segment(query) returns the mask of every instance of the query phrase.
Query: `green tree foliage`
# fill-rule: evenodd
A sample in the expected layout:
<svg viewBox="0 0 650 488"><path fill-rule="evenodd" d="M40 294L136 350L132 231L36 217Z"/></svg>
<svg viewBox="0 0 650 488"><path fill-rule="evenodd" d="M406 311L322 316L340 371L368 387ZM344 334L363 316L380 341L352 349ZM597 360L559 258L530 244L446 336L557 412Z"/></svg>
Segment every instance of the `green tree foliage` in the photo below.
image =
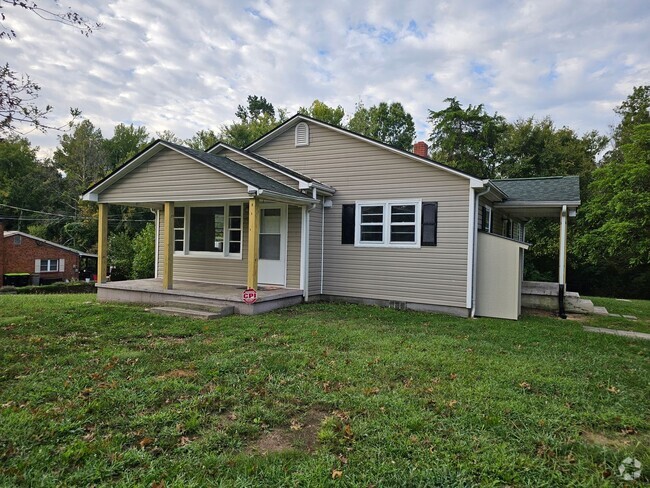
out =
<svg viewBox="0 0 650 488"><path fill-rule="evenodd" d="M114 127L114 135L109 139L104 140L104 151L107 162L107 169L113 170L132 157L145 147L149 143L150 137L145 127L134 127L133 124L127 125L120 123Z"/></svg>
<svg viewBox="0 0 650 488"><path fill-rule="evenodd" d="M539 121L532 117L507 125L496 145L499 163L498 174L502 177L517 178L533 176L575 175L588 176L596 167L596 157L604 149L609 139L593 131L580 137L569 127L556 128L549 116Z"/></svg>
<svg viewBox="0 0 650 488"><path fill-rule="evenodd" d="M59 209L58 196L62 192L63 178L48 161L40 162L36 154L37 148L32 147L27 139L14 136L0 141L0 205L0 220L4 220L7 229L26 230L27 225L31 225L53 221L61 221L56 215L49 215L23 211L18 208L39 210L57 214Z"/></svg>
<svg viewBox="0 0 650 488"><path fill-rule="evenodd" d="M367 108L361 102L356 105L354 114L348 123L348 129L397 148L410 151L416 135L415 127L412 116L404 110L400 102L390 103L382 102L378 105Z"/></svg>
<svg viewBox="0 0 650 488"><path fill-rule="evenodd" d="M155 257L155 226L153 222L149 222L133 239L133 249L134 253L133 258L131 276L132 279L141 279L154 277Z"/></svg>
<svg viewBox="0 0 650 488"><path fill-rule="evenodd" d="M298 113L309 116L313 118L335 126L343 127L342 121L345 115L343 107L339 105L335 108L331 107L317 99L312 102L311 107L300 107Z"/></svg>
<svg viewBox="0 0 650 488"><path fill-rule="evenodd" d="M632 139L632 134L637 126L650 123L650 84L644 86L634 87L633 92L614 111L621 117L619 124L614 128L612 140L614 146L611 152L607 154L606 161L613 160L622 160L623 156L621 152L623 146L630 143Z"/></svg>
<svg viewBox="0 0 650 488"><path fill-rule="evenodd" d="M54 154L54 162L57 168L65 173L70 193L68 197L71 201L75 202L85 189L108 173L111 169L106 152L104 139L101 130L97 128L88 120L84 120L74 126L73 134L65 134L59 137L59 145Z"/></svg>
<svg viewBox="0 0 650 488"><path fill-rule="evenodd" d="M433 158L467 173L482 178L493 178L497 176L501 158L498 149L499 142L507 129L507 122L500 114L489 115L481 104L475 106L469 105L465 110L457 98L446 98L444 102L450 104L447 108L437 111L430 110L428 120L433 126L429 139Z"/></svg>
<svg viewBox="0 0 650 488"><path fill-rule="evenodd" d="M581 249L588 262L595 265L604 258L620 267L631 268L638 266L650 267L650 124L643 124L635 127L628 136L630 142L621 146L622 162L611 162L596 170L589 188L590 199L582 208L583 217L589 229L580 239Z"/></svg>
<svg viewBox="0 0 650 488"><path fill-rule="evenodd" d="M219 135L219 140L236 147L243 148L252 142L273 129L286 120L286 112L283 110L278 110L277 116L275 107L263 97L253 96L249 95L247 99L247 107L239 105L235 115L239 120L231 124L222 126Z"/></svg>
<svg viewBox="0 0 650 488"><path fill-rule="evenodd" d="M156 138L165 141L170 142L176 144L182 145L186 142L177 136L173 131L167 130L156 132Z"/></svg>
<svg viewBox="0 0 650 488"><path fill-rule="evenodd" d="M215 145L219 141L218 137L213 130L209 129L210 130L200 130L191 138L186 140L184 144L187 146L197 150L205 151Z"/></svg>
<svg viewBox="0 0 650 488"><path fill-rule="evenodd" d="M109 233L108 246L108 262L111 269L110 275L112 281L119 281L129 279L132 274L133 261L135 253L131 235L125 231L119 232Z"/></svg>

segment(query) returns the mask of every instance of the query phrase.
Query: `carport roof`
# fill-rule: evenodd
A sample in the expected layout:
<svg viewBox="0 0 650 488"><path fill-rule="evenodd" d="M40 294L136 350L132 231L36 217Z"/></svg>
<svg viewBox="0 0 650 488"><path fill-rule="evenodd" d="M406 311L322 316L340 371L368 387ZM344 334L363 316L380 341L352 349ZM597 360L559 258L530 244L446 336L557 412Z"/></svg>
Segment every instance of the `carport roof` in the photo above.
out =
<svg viewBox="0 0 650 488"><path fill-rule="evenodd" d="M490 182L500 190L507 195L507 202L544 202L548 203L555 202L559 204L573 205L575 206L580 204L580 189L578 176L559 176L555 177L529 178L516 178L510 179L490 180Z"/></svg>

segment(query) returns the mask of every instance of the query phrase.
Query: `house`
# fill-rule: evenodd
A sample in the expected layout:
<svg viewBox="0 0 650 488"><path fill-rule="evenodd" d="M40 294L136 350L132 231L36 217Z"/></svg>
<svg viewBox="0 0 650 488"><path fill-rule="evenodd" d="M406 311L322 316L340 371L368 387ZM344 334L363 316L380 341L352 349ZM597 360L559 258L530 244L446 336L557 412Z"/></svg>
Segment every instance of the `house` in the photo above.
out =
<svg viewBox="0 0 650 488"><path fill-rule="evenodd" d="M551 217L561 223L560 281L539 293L557 302L565 296L566 223L580 203L578 177L519 180L482 180L427 158L425 143L418 143L410 153L303 115L296 115L243 149L219 143L205 152L158 140L85 192L82 198L100 204L98 299L162 304L183 301L233 304L240 313L256 313L304 301L341 300L470 316L479 315L517 319L521 308L526 221L533 217ZM106 283L107 206L114 204L147 207L157 212L156 278L115 283ZM244 288L257 290L257 302L249 305L241 301Z"/></svg>
<svg viewBox="0 0 650 488"><path fill-rule="evenodd" d="M47 284L52 282L74 280L79 279L82 261L90 260L95 261L98 256L80 251L18 231L5 231L0 223L0 232L3 237L0 241L0 277L3 277L3 284Z"/></svg>

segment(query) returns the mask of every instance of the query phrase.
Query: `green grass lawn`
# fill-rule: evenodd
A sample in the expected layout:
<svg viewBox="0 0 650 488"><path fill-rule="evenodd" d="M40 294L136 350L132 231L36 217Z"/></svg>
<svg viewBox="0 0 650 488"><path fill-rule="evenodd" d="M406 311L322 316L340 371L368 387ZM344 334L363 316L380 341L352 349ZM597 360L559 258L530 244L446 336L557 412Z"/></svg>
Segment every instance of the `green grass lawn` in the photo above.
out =
<svg viewBox="0 0 650 488"><path fill-rule="evenodd" d="M581 323L531 315L518 322L485 319L475 320L342 304L310 304L256 317L234 316L211 322L153 316L140 307L98 304L92 295L0 296L0 485L235 486L596 486L621 484L617 468L628 455L643 463L640 483L650 482L650 342L583 332Z"/></svg>
<svg viewBox="0 0 650 488"><path fill-rule="evenodd" d="M629 315L637 317L637 320L631 320L621 317L599 316L591 317L590 320L592 326L624 330L630 330L645 333L650 333L650 301L646 300L633 300L597 297L587 297L597 306L602 306L606 308L608 312L620 315Z"/></svg>

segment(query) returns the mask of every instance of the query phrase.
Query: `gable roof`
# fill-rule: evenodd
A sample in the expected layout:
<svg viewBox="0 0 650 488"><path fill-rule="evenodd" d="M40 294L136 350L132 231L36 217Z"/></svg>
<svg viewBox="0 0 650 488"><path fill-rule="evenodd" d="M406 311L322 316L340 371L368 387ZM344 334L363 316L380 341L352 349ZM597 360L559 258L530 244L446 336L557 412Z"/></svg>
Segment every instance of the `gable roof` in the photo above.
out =
<svg viewBox="0 0 650 488"><path fill-rule="evenodd" d="M124 176L164 148L171 149L213 169L247 186L251 189L279 195L285 197L302 200L311 199L302 193L230 159L158 139L104 178L86 190L83 195L83 199L91 199L90 195L101 191Z"/></svg>
<svg viewBox="0 0 650 488"><path fill-rule="evenodd" d="M3 231L3 237L5 238L14 236L19 235L23 237L38 241L44 244L62 249L79 255L80 256L93 257L97 257L97 255L88 253L64 246L26 233L19 231Z"/></svg>
<svg viewBox="0 0 650 488"><path fill-rule="evenodd" d="M334 188L310 177L291 169L251 151L238 148L224 142L219 142L209 148L206 152L210 153L217 152L222 149L229 150L257 162L297 181L300 189L305 189L313 186L322 191L324 191L333 195L336 191Z"/></svg>
<svg viewBox="0 0 650 488"><path fill-rule="evenodd" d="M334 131L369 143L389 151L418 161L437 168L447 172L470 180L470 185L474 188L481 188L484 186L481 179L449 166L415 154L411 152L400 149L349 130L329 124L302 114L296 114L277 127L246 146L245 150L253 152L258 148L282 134L301 121L310 122L320 126Z"/></svg>
<svg viewBox="0 0 650 488"><path fill-rule="evenodd" d="M526 202L531 204L555 202L570 205L580 205L580 188L578 176L558 176L556 177L522 178L491 180L489 181L500 190L507 195L507 202L519 203Z"/></svg>

